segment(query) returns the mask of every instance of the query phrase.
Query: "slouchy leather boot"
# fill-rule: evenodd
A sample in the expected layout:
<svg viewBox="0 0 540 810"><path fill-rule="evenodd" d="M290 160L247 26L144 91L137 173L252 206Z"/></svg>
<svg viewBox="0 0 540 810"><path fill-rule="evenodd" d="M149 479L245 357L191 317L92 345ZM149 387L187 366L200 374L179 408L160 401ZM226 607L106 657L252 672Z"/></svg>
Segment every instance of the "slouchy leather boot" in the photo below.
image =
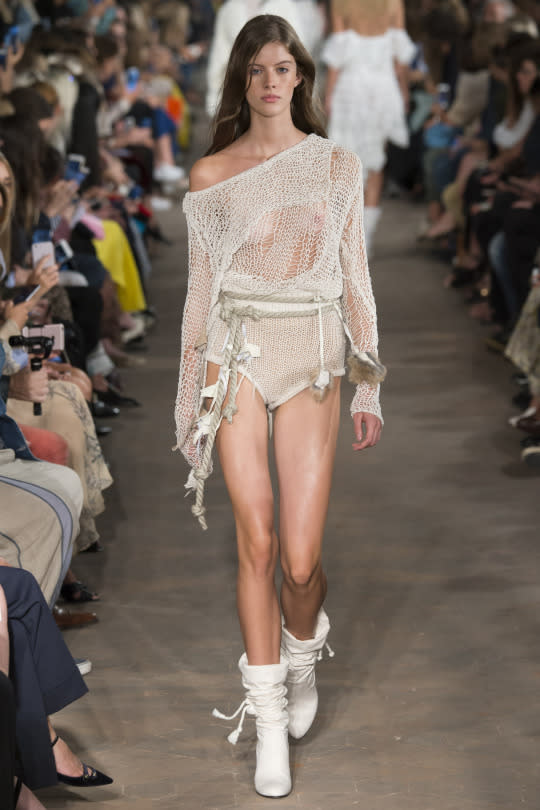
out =
<svg viewBox="0 0 540 810"><path fill-rule="evenodd" d="M240 714L240 721L237 729L228 736L230 742L235 745L242 730L246 713L255 716L257 733L255 788L260 795L271 797L285 797L291 790L291 780L289 759L287 702L286 693L287 662L282 659L280 664L252 666L248 664L246 653L241 656L238 664L242 677L242 682L246 692L246 698L237 711L229 717L214 709L213 714L221 719L232 719Z"/></svg>
<svg viewBox="0 0 540 810"><path fill-rule="evenodd" d="M311 726L315 718L318 706L318 696L316 687L315 672L316 662L322 658L322 651L326 641L330 627L329 620L323 608L318 612L314 638L307 640L300 640L293 636L283 625L282 630L281 653L288 663L287 687L288 692L289 732L293 738L298 739L304 736ZM333 651L326 644L330 658L334 656Z"/></svg>

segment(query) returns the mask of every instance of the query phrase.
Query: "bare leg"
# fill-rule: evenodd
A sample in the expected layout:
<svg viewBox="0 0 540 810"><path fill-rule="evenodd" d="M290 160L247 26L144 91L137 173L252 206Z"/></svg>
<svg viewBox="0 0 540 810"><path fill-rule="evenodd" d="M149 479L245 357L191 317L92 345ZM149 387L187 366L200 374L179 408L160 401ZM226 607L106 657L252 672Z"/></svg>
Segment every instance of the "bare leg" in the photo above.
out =
<svg viewBox="0 0 540 810"><path fill-rule="evenodd" d="M339 422L340 379L336 378L332 389L323 403L315 402L309 390L305 390L278 408L275 420L274 440L280 492L280 554L284 578L281 593L281 603L287 629L297 638L303 640L312 638L317 615L326 595L327 585L321 562L321 546L328 505Z"/></svg>
<svg viewBox="0 0 540 810"><path fill-rule="evenodd" d="M274 528L274 503L268 464L268 437L266 408L259 393L254 391L248 380L243 380L237 395L238 411L231 424L224 420L218 432L216 444L236 523L238 556L237 602L240 623L249 665L279 664L281 627L279 607L275 585L275 568L277 560L278 542ZM209 363L207 384L212 384L217 379L218 367Z"/></svg>
<svg viewBox="0 0 540 810"><path fill-rule="evenodd" d="M427 216L429 223L436 223L442 214L443 210L441 203L438 201L431 201L428 205L428 212Z"/></svg>
<svg viewBox="0 0 540 810"><path fill-rule="evenodd" d="M67 776L77 777L83 775L83 766L80 760L69 747L62 738L59 738L53 749L54 758L57 772ZM51 744L55 739L57 735L49 719L48 721Z"/></svg>
<svg viewBox="0 0 540 810"><path fill-rule="evenodd" d="M45 810L45 807L26 785L22 784L21 789L15 810Z"/></svg>
<svg viewBox="0 0 540 810"><path fill-rule="evenodd" d="M172 147L171 138L169 134L164 134L155 140L155 144L154 148L156 165L159 165L164 163L173 166L175 165L174 153Z"/></svg>
<svg viewBox="0 0 540 810"><path fill-rule="evenodd" d="M384 176L382 171L369 171L365 187L364 200L366 207L377 207L379 204L382 191Z"/></svg>

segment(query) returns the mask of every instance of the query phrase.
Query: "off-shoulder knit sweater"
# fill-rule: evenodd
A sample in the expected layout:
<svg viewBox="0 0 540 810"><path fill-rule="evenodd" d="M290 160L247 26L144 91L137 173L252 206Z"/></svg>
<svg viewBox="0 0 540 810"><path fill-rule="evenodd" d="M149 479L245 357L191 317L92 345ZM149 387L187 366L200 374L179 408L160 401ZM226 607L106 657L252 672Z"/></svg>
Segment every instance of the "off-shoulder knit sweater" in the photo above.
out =
<svg viewBox="0 0 540 810"><path fill-rule="evenodd" d="M189 279L183 319L180 376L175 412L178 446L193 467L198 465L200 452L194 437L205 379L207 339L219 317L218 299L220 292L245 296L277 296L282 300L339 300L344 322L358 350L377 355L378 340L375 305L364 245L362 165L356 154L317 134L310 134L301 141L264 162L200 191L186 193L183 208L187 218L189 241ZM350 413L364 411L380 416L379 387L364 382L357 386Z"/></svg>

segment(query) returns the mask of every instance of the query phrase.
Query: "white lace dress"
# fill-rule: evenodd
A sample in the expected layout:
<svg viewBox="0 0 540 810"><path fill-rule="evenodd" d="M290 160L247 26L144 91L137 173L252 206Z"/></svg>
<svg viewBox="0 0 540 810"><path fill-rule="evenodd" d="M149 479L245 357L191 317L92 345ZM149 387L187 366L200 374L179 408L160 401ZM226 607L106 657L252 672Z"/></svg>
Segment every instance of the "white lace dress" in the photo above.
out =
<svg viewBox="0 0 540 810"><path fill-rule="evenodd" d="M385 163L385 146L388 140L404 148L409 142L404 105L395 71L394 60L407 65L414 56L416 49L406 32L400 29L388 29L384 34L375 36L363 36L352 30L334 33L328 38L321 55L322 62L340 72L332 96L329 135L331 139L353 151L361 158L365 170L381 171Z"/></svg>
<svg viewBox="0 0 540 810"><path fill-rule="evenodd" d="M188 485L197 491L198 506L192 508L203 524L202 487L210 472L213 441L222 418L236 419L235 395L242 380L248 379L259 391L269 411L309 386L323 393L334 377L345 374L346 335L358 355L367 352L376 358L378 341L375 306L364 246L362 169L358 156L326 139L312 134L265 162L200 191L186 193L183 205L189 232L189 280L182 327L182 350L176 407L177 445L193 468ZM357 387L350 411L364 411L380 416L379 386L362 381ZM206 364L210 361L220 366L219 382L206 388ZM228 388L230 400L222 408ZM208 411L204 403L212 400Z"/></svg>

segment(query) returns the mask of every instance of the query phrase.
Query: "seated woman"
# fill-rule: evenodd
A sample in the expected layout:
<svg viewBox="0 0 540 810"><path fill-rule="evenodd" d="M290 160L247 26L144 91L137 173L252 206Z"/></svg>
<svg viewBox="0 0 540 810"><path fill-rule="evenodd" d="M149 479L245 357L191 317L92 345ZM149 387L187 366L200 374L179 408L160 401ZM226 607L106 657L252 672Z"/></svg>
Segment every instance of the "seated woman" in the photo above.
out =
<svg viewBox="0 0 540 810"><path fill-rule="evenodd" d="M530 96L535 115L533 124L523 143L520 160L511 167L507 175L498 174L493 195L485 202L473 208L474 212L470 221L472 235L482 261L489 257L490 245L495 237L508 226L515 227L515 219L526 219L534 230L537 225L540 207L534 200L540 186L540 76L531 87ZM499 323L509 325L510 317L496 274L490 272L491 301L477 315L484 320L495 320ZM522 305L524 300L523 292L527 289L529 268L525 267L526 277L518 277L519 267L510 270L517 275L513 281Z"/></svg>
<svg viewBox="0 0 540 810"><path fill-rule="evenodd" d="M6 620L9 628L9 653L11 660L9 671L15 698L15 725L18 755L17 770L22 781L27 788L34 789L55 785L59 782L78 787L87 787L111 784L113 780L99 771L83 763L56 733L49 717L85 694L88 690L70 653L64 642L36 581L29 572L7 566L0 558L0 587L5 596L0 623L0 645L2 641L2 627ZM40 804L31 804L28 792L23 791L19 799L18 808L40 808Z"/></svg>
<svg viewBox="0 0 540 810"><path fill-rule="evenodd" d="M490 199L498 189L501 176L511 171L516 162L522 163L523 151L537 114L532 93L532 89L540 69L540 48L537 44L527 45L523 48L519 48L513 52L509 69L507 110L505 117L493 130L493 141L496 153L484 169L472 166L458 176L462 190L463 208L466 220L466 250L461 254L456 262L464 279L468 280L486 257L470 229L471 220L469 215L491 207Z"/></svg>

